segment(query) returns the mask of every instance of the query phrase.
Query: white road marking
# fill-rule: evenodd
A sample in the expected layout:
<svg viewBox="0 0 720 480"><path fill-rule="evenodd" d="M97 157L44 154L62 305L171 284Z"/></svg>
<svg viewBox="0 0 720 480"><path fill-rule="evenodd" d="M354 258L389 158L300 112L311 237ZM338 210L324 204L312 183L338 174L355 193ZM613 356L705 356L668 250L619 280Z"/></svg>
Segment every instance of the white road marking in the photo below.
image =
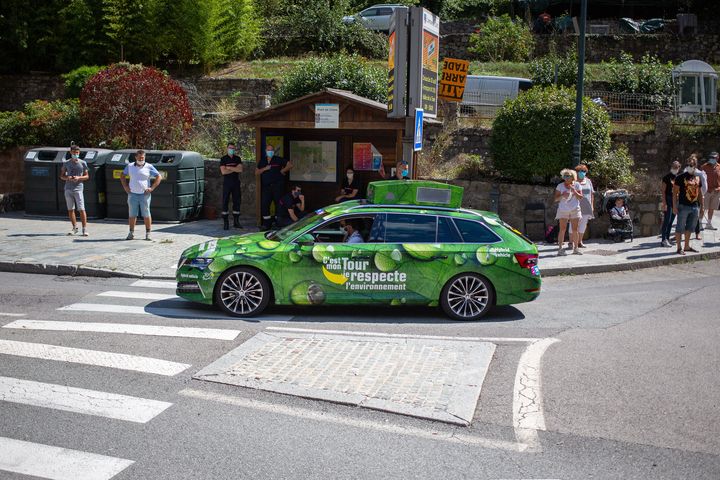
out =
<svg viewBox="0 0 720 480"><path fill-rule="evenodd" d="M479 341L500 343L505 342L514 342L529 343L536 342L539 338L490 337L465 337L443 336L405 334L397 334L374 332L335 330L311 329L287 327L267 327L266 330L285 331L289 332L308 333L331 334L376 337L403 338L425 339L438 340L472 341L474 342Z"/></svg>
<svg viewBox="0 0 720 480"><path fill-rule="evenodd" d="M117 394L19 379L8 377L0 377L0 400L15 403L23 404L115 419L139 423L146 423L170 407L172 403Z"/></svg>
<svg viewBox="0 0 720 480"><path fill-rule="evenodd" d="M150 288L176 289L177 283L173 281L164 281L142 280L137 280L130 285L131 287Z"/></svg>
<svg viewBox="0 0 720 480"><path fill-rule="evenodd" d="M25 316L25 314L15 313L8 313L0 312L0 316L16 317L20 317Z"/></svg>
<svg viewBox="0 0 720 480"><path fill-rule="evenodd" d="M30 343L6 340L0 340L0 354L10 355L98 366L147 373L169 376L174 376L192 365L152 358L115 353L44 344Z"/></svg>
<svg viewBox="0 0 720 480"><path fill-rule="evenodd" d="M173 294L163 294L139 291L128 292L124 291L108 291L98 294L98 296L107 297L135 299L158 300L178 299L179 297Z"/></svg>
<svg viewBox="0 0 720 480"><path fill-rule="evenodd" d="M544 338L529 345L520 358L516 374L513 397L513 424L517 441L527 446L527 451L540 453L541 449L537 431L546 429L542 405L542 398L540 374L541 360L543 355L549 346L560 341L555 338Z"/></svg>
<svg viewBox="0 0 720 480"><path fill-rule="evenodd" d="M131 306L108 304L76 303L56 309L62 311L74 311L127 314L150 315L154 315L164 317L177 317L189 319L197 318L200 319L217 319L230 320L231 318L218 311L200 311L189 308L173 308L141 306ZM287 315L263 315L254 319L244 319L247 320L258 320L270 322L287 322L294 317Z"/></svg>
<svg viewBox="0 0 720 480"><path fill-rule="evenodd" d="M158 326L148 325L126 324L79 322L45 321L38 320L17 320L2 327L33 330L68 331L111 333L157 336L213 339L220 340L233 340L240 334L240 330L204 328Z"/></svg>
<svg viewBox="0 0 720 480"><path fill-rule="evenodd" d="M12 439L0 436L0 470L54 480L108 480L116 475L134 463L133 461L86 452Z"/></svg>
<svg viewBox="0 0 720 480"><path fill-rule="evenodd" d="M298 418L378 431L427 439L467 445L475 445L480 447L513 451L524 451L526 446L509 441L489 439L477 436L460 433L460 429L445 432L438 430L425 429L368 420L350 418L326 412L274 404L266 402L191 389L184 389L178 393L187 397L227 404L239 407L257 410L275 414L280 414Z"/></svg>

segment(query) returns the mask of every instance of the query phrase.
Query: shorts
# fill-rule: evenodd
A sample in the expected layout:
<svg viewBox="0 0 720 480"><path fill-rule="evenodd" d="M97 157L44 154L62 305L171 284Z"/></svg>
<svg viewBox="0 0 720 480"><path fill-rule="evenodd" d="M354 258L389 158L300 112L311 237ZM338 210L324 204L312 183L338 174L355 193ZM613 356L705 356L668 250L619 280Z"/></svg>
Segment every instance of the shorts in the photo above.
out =
<svg viewBox="0 0 720 480"><path fill-rule="evenodd" d="M579 205L576 209L570 210L558 210L555 219L559 220L560 219L565 219L569 220L576 219L581 219L582 215Z"/></svg>
<svg viewBox="0 0 720 480"><path fill-rule="evenodd" d="M678 211L676 227L676 233L690 232L695 230L699 217L699 207L680 204L678 207Z"/></svg>
<svg viewBox="0 0 720 480"><path fill-rule="evenodd" d="M74 210L81 211L85 211L83 191L79 191L65 190L64 193L66 202L67 210L70 211Z"/></svg>
<svg viewBox="0 0 720 480"><path fill-rule="evenodd" d="M129 193L128 197L129 217L134 217L141 216L144 218L151 218L150 210L151 194L141 194Z"/></svg>
<svg viewBox="0 0 720 480"><path fill-rule="evenodd" d="M720 206L720 191L708 191L704 197L704 206L706 210L718 210Z"/></svg>

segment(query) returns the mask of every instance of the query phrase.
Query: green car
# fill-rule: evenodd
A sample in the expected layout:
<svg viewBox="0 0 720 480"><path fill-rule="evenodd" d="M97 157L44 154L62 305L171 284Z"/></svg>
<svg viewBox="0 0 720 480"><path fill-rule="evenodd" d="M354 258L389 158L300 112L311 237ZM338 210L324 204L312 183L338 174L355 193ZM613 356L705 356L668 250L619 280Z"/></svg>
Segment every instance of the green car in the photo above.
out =
<svg viewBox="0 0 720 480"><path fill-rule="evenodd" d="M278 231L233 236L201 243L184 251L177 267L177 295L192 301L216 305L230 315L247 317L260 315L270 303L277 305L412 305L441 306L447 315L455 320L477 320L495 305L506 305L532 301L539 296L541 283L536 245L492 213L461 208L463 188L436 182L391 180L369 183L367 200L351 201L323 208ZM352 230L356 230L351 243L346 238Z"/></svg>

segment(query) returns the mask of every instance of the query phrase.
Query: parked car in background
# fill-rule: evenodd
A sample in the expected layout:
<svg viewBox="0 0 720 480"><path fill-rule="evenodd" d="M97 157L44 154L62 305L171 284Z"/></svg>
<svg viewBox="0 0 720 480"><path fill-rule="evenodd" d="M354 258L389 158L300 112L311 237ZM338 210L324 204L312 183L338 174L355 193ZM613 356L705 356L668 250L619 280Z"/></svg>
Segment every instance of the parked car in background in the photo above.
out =
<svg viewBox="0 0 720 480"><path fill-rule="evenodd" d="M530 89L534 85L531 79L512 77L488 76L468 75L461 105L461 113L472 114L490 117L494 117L496 113L506 100L517 98L519 93Z"/></svg>
<svg viewBox="0 0 720 480"><path fill-rule="evenodd" d="M401 306L410 305L439 306L451 318L457 320L477 320L494 307L532 301L539 297L541 285L537 247L518 231L505 223L494 213L461 208L463 188L429 181L390 181L370 182L367 200L351 201L326 207L278 231L232 236L195 245L182 252L176 274L178 295L190 301L215 305L229 315L247 317L260 315L268 305L384 305Z"/></svg>
<svg viewBox="0 0 720 480"><path fill-rule="evenodd" d="M377 4L363 10L356 15L348 16L343 17L343 23L347 24L356 22L359 19L368 29L378 31L388 32L390 28L390 24L392 16L396 8L403 6L399 4Z"/></svg>

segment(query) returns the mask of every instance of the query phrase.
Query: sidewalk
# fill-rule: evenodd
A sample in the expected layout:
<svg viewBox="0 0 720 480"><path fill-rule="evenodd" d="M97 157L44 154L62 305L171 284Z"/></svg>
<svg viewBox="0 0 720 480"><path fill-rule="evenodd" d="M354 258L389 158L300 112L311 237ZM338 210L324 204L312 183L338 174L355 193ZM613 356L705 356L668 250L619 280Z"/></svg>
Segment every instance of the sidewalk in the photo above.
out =
<svg viewBox="0 0 720 480"><path fill-rule="evenodd" d="M128 227L124 221L107 220L89 221L89 237L67 236L71 223L64 217L26 217L20 212L0 215L0 271L110 277L125 277L173 280L177 261L182 251L191 245L230 234L257 231L254 218L244 217L240 221L245 229L224 232L221 220L202 220L180 224L153 224L153 242L144 241L144 227L139 224L136 230L138 240L126 241ZM645 268L676 263L720 258L720 231L705 230L702 241L693 240L692 244L699 252L680 256L675 253L675 248L660 247L659 237L636 238L631 242L615 243L603 240L589 240L583 255L557 256L557 246L539 244L540 258L539 266L544 277L557 275L595 273Z"/></svg>

